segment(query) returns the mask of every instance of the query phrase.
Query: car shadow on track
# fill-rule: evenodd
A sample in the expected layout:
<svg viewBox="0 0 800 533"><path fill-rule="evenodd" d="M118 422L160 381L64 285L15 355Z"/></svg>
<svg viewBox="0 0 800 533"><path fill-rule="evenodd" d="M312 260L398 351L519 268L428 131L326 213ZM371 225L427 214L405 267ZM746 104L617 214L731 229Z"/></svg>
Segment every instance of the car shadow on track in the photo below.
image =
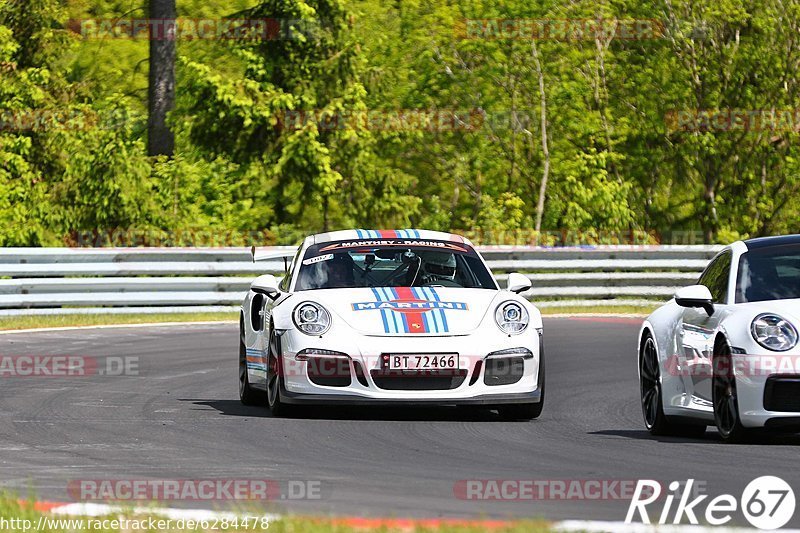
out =
<svg viewBox="0 0 800 533"><path fill-rule="evenodd" d="M656 436L652 435L647 430L606 430L587 432L592 435L615 436L639 440L646 440L669 443L678 443L719 444L723 443L722 439L714 428L709 428L703 436L698 438L690 437ZM755 436L749 444L787 445L796 446L800 445L800 434L782 434L778 433L772 434L766 433Z"/></svg>
<svg viewBox="0 0 800 533"><path fill-rule="evenodd" d="M289 418L302 419L329 420L409 421L464 421L501 422L505 421L495 412L485 409L446 407L384 407L380 406L368 407L318 406L305 406L296 408ZM233 416L272 418L272 414L267 407L251 406L246 406L237 400L203 399L195 399L185 398L178 401L185 402L190 402L200 410L208 410L199 407L209 407L224 415Z"/></svg>

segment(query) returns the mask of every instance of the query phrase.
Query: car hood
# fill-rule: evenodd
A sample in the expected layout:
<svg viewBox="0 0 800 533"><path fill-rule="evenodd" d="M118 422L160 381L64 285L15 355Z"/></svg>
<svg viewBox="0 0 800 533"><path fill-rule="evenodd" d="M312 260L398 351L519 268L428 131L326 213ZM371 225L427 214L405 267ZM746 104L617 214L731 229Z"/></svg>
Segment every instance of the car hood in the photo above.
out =
<svg viewBox="0 0 800 533"><path fill-rule="evenodd" d="M780 300L774 300L743 303L737 305L750 310L755 314L766 313L772 313L777 314L798 324L800 317L800 299L784 299Z"/></svg>
<svg viewBox="0 0 800 533"><path fill-rule="evenodd" d="M456 335L469 333L477 328L501 291L489 289L476 289L433 287L394 287L387 288L327 289L297 293L298 297L317 301L334 314L334 320L341 319L354 330L364 335L387 336L426 335Z"/></svg>

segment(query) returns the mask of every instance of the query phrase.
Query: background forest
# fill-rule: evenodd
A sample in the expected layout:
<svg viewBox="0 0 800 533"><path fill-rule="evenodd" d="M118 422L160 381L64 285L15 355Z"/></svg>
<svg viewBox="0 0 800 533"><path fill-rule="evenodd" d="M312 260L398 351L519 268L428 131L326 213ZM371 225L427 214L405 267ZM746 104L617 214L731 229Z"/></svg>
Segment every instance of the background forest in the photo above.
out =
<svg viewBox="0 0 800 533"><path fill-rule="evenodd" d="M675 243L676 236L691 235L694 242L727 242L738 237L800 231L800 147L800 0L560 0L455 1L387 0L177 0L178 18L292 20L302 29L274 39L177 39L176 100L167 122L176 139L173 157L147 155L148 38L92 38L76 30L76 20L148 17L144 0L0 0L0 246L51 246L85 244L87 234L103 245L114 231L152 235L224 235L220 244L294 244L304 233L348 227L416 227L463 232L484 243L558 243L558 235L635 236ZM653 21L654 32L630 35L620 31L516 36L491 22L499 19L549 21ZM455 118L437 127L404 127L399 118L417 112ZM369 113L385 120L379 125L349 118ZM731 114L752 117L744 122L717 120ZM313 118L322 113L340 119L334 124Z"/></svg>

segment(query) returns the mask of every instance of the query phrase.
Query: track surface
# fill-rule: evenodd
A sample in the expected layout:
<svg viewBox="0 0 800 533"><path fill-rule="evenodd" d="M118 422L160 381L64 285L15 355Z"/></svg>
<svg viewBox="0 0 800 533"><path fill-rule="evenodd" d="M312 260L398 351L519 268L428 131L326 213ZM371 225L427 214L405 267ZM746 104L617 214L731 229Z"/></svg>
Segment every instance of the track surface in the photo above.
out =
<svg viewBox="0 0 800 533"><path fill-rule="evenodd" d="M757 445L725 446L710 429L702 439L651 438L642 428L634 352L638 325L630 319L545 319L545 337L548 356L547 403L541 420L529 422L502 422L491 412L466 412L454 409L314 409L305 418L273 419L267 409L245 407L239 404L236 386L236 325L123 328L0 335L0 355L139 356L139 376L102 376L59 378L0 378L0 487L26 494L32 487L40 499L68 501L67 482L78 479L175 479L256 478L320 481L321 499L276 501L269 509L305 513L380 516L536 517L623 520L629 501L519 501L465 500L454 497L454 482L467 479L634 480L646 477L663 481L699 479L711 497L728 492L738 497L747 482L761 475L779 475L800 491L800 469L796 468L800 437L781 437ZM208 503L182 504L209 507ZM744 523L739 512L735 522Z"/></svg>

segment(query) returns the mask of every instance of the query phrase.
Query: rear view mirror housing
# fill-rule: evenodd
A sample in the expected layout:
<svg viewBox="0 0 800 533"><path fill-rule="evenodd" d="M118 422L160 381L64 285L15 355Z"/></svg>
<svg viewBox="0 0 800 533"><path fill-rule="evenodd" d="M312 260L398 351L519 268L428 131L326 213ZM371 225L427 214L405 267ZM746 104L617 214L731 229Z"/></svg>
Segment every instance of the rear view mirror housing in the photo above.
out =
<svg viewBox="0 0 800 533"><path fill-rule="evenodd" d="M709 289L703 285L692 285L679 289L675 294L675 300L678 306L689 308L703 308L709 316L713 315L714 311L713 299Z"/></svg>
<svg viewBox="0 0 800 533"><path fill-rule="evenodd" d="M530 289L532 285L530 279L522 274L516 272L508 274L507 285L507 290L518 294L526 291Z"/></svg>
<svg viewBox="0 0 800 533"><path fill-rule="evenodd" d="M279 283L275 276L270 274L258 276L251 284L250 290L256 293L264 295L274 300L280 294Z"/></svg>

